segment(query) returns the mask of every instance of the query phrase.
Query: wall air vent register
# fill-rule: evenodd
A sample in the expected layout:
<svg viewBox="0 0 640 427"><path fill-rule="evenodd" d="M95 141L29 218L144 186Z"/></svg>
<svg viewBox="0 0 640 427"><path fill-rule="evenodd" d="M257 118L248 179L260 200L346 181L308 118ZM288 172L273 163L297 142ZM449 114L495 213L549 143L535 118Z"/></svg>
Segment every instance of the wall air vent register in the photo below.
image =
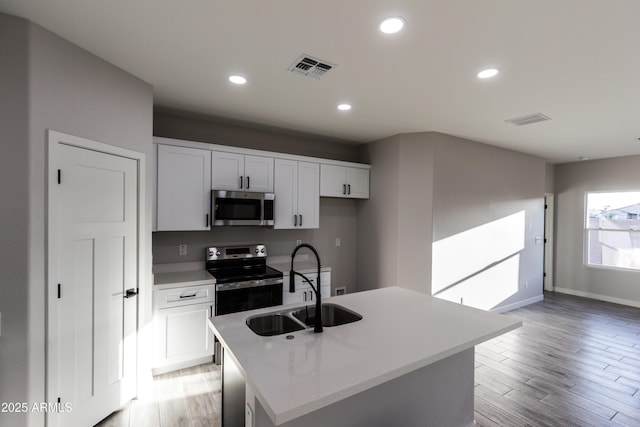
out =
<svg viewBox="0 0 640 427"><path fill-rule="evenodd" d="M291 72L315 79L319 79L325 75L328 72L338 66L337 65L327 61L303 53L287 70Z"/></svg>

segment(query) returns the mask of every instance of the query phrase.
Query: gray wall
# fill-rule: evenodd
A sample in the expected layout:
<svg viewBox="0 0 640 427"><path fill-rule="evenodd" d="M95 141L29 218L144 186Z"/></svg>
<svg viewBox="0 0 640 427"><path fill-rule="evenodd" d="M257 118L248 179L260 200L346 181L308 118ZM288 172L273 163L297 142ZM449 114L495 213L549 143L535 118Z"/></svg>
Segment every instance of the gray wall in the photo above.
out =
<svg viewBox="0 0 640 427"><path fill-rule="evenodd" d="M309 230L283 230L254 227L223 227L215 228L211 231L171 232L153 232L153 264L183 262L203 262L205 258L205 248L212 246L219 246L258 243L263 243L267 245L269 256L281 256L290 255L295 247L298 239L315 246L321 257L322 264L332 268L332 290L337 286L345 286L348 292L355 292L356 275L355 260L357 237L356 229L357 219L356 200L321 198L320 205L320 228ZM188 244L188 254L180 257L178 249L179 244ZM341 238L341 247L335 247L335 238Z"/></svg>
<svg viewBox="0 0 640 427"><path fill-rule="evenodd" d="M358 208L357 239L357 290L361 291L390 286L398 285L398 270L397 259L399 252L398 242L399 219L399 191L400 145L395 142L397 136L372 143L362 147L362 156L366 162L372 164L370 175L370 200L359 202Z"/></svg>
<svg viewBox="0 0 640 427"><path fill-rule="evenodd" d="M461 288L470 287L455 294L472 304L471 298L479 303L478 307L503 310L542 297L544 215L545 163L540 158L490 146L442 134L430 134L431 139L435 144L433 204L433 242L454 237L461 238L460 244L455 245L456 253L453 266L468 266L474 275L456 285ZM502 222L515 215L522 219L518 224ZM516 251L512 248L516 241L524 246ZM472 264L482 256L487 264ZM482 229L491 230L491 236L483 236ZM477 240L474 231L479 231L484 240ZM478 294L473 291L473 286L480 287ZM491 228L494 223L497 229Z"/></svg>
<svg viewBox="0 0 640 427"><path fill-rule="evenodd" d="M371 199L359 206L358 229L358 281L360 290L396 285L431 293L433 243L494 222L518 213L522 213L521 237L522 247L509 255L518 257L517 281L514 291L491 308L502 309L539 299L542 294L542 269L543 245L535 242L535 237L543 235L544 220L543 197L545 186L545 165L542 159L442 134L429 132L417 134L402 134L362 147L363 156L372 163ZM469 247L462 246L455 249L458 265L468 265ZM495 265L484 265L473 271L473 275L484 274L505 260L496 258ZM483 245L497 245L496 240L477 243L477 250L482 251ZM491 287L483 292L495 292Z"/></svg>
<svg viewBox="0 0 640 427"><path fill-rule="evenodd" d="M602 268L585 267L583 259L584 224L584 203L585 193L589 191L640 191L640 156L623 157L579 162L557 165L555 169L556 215L555 284L556 290L599 299L636 306L640 306L640 290L637 271L630 271Z"/></svg>
<svg viewBox="0 0 640 427"><path fill-rule="evenodd" d="M195 114L160 108L154 112L154 136L180 139L247 148L338 160L360 162L359 151L357 147L360 143L298 132L225 119L204 116Z"/></svg>
<svg viewBox="0 0 640 427"><path fill-rule="evenodd" d="M0 341L0 402L27 402L29 395L29 326L28 318L29 276L29 179L28 108L28 58L29 26L26 21L0 13L0 119L0 139L2 147L0 158L0 193L2 197L2 221L0 225L0 268L0 311L2 318ZM0 413L0 425L25 425L24 417ZM39 289L44 292L42 284Z"/></svg>
<svg viewBox="0 0 640 427"><path fill-rule="evenodd" d="M153 264L199 261L204 261L204 249L209 246L254 243L265 243L271 256L291 255L297 239L314 245L319 251L323 264L332 268L332 289L339 286L347 287L347 292L354 292L356 288L357 201L322 197L320 201L320 228L315 230L277 230L265 228L237 227L223 227L204 232L153 232ZM250 127L245 124L160 109L154 113L154 135L159 136L309 156L347 161L356 161L360 160L358 147L352 143L265 127ZM178 254L178 244L188 244L188 253L185 257ZM335 238L341 238L341 247L335 247Z"/></svg>
<svg viewBox="0 0 640 427"><path fill-rule="evenodd" d="M4 146L0 169L6 181L13 185L8 194L17 196L11 202L11 222L3 221L3 235L8 232L11 245L5 245L0 255L3 271L12 271L10 286L2 282L0 305L2 312L3 335L0 339L0 400L6 402L40 402L45 400L46 262L46 177L47 163L46 130L50 129L145 153L149 161L152 157L152 115L153 91L150 85L111 65L38 26L20 19L0 15L1 46L15 61L1 63L12 65L11 70L3 65L0 85L10 93L11 98L1 97L2 118L14 116L14 121L6 127L0 127ZM32 413L27 415L12 416L11 425L43 425L44 414ZM144 200L147 211L146 247L151 247L151 199L148 191ZM147 184L151 186L151 169L147 168ZM150 275L151 263L140 266ZM24 86L25 75L28 82L28 87ZM5 326L10 333L4 336Z"/></svg>

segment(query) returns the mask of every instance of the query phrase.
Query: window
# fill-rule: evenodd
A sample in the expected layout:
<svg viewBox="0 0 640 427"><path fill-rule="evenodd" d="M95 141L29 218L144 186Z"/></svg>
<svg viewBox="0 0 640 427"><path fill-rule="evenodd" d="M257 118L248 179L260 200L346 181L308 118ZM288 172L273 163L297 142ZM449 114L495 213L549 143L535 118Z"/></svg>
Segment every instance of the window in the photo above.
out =
<svg viewBox="0 0 640 427"><path fill-rule="evenodd" d="M587 265L602 266L640 270L640 220L637 216L640 212L640 192L588 192L586 196L586 217L585 224Z"/></svg>

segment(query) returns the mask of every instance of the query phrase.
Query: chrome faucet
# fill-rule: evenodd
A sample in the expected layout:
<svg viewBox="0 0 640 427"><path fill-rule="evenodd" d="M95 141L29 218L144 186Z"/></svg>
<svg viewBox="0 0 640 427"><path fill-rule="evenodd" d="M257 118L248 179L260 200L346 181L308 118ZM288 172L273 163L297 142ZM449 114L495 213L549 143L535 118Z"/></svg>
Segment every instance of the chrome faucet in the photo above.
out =
<svg viewBox="0 0 640 427"><path fill-rule="evenodd" d="M303 242L295 248L291 256L291 267L289 277L289 293L295 293L295 275L299 275L301 277L310 285L316 296L316 305L314 323L314 332L319 333L323 332L322 313L320 283L321 267L321 263L319 255L316 249L312 246ZM304 275L294 270L294 259L299 249L306 248L311 250L316 257L317 265L317 278L315 287L309 279Z"/></svg>

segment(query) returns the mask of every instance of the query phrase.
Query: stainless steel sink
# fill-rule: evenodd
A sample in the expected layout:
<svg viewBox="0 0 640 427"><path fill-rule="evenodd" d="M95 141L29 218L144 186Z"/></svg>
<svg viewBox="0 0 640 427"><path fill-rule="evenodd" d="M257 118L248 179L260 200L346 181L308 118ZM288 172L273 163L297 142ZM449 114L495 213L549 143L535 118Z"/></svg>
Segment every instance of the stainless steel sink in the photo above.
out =
<svg viewBox="0 0 640 427"><path fill-rule="evenodd" d="M331 327L350 323L361 320L362 316L357 313L339 305L331 303L322 304L322 322L324 327ZM315 311L315 306L307 306L293 311L292 315L299 320L310 326L314 325Z"/></svg>
<svg viewBox="0 0 640 427"><path fill-rule="evenodd" d="M269 313L271 314L260 315L248 318L246 322L249 328L258 335L263 336L273 336L297 331L305 329L304 326L294 319L282 313Z"/></svg>
<svg viewBox="0 0 640 427"><path fill-rule="evenodd" d="M306 329L306 327L314 325L315 305L258 315L247 318L246 323L251 330L258 335L263 336L272 336L285 334ZM351 323L362 319L361 315L340 305L330 303L322 304L322 314L323 326L330 327Z"/></svg>

